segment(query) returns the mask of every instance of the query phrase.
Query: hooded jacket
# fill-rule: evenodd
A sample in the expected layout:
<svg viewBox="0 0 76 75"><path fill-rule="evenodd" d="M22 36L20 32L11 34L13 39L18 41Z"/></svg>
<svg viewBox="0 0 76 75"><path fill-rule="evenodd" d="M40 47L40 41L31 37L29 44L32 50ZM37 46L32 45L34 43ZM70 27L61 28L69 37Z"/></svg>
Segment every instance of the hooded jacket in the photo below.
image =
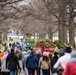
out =
<svg viewBox="0 0 76 75"><path fill-rule="evenodd" d="M23 58L24 67L26 68L26 61L28 56L30 56L31 52L31 50L29 50L26 52L26 56L25 54Z"/></svg>
<svg viewBox="0 0 76 75"><path fill-rule="evenodd" d="M17 56L16 57L15 53L11 53L7 56L6 63L6 67L10 70L16 70L18 66L19 69L20 68Z"/></svg>
<svg viewBox="0 0 76 75"><path fill-rule="evenodd" d="M26 63L26 67L31 69L35 68L34 69L38 67L38 62L37 57L33 54L31 54L31 55L27 57Z"/></svg>

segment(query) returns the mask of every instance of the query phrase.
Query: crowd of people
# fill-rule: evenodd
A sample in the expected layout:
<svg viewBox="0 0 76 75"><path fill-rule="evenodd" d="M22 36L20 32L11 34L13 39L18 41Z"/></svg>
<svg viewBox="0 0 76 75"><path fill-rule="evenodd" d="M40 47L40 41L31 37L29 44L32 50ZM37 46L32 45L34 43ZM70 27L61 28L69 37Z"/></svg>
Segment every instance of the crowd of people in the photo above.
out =
<svg viewBox="0 0 76 75"><path fill-rule="evenodd" d="M22 51L22 67L20 67L19 61L14 49L12 49L8 52L7 50L4 50L4 54L2 58L1 59L1 71L2 75L17 75L17 71L22 69L25 74L26 75L76 75L76 70L75 72L76 68L76 52L74 51L72 51L71 47L67 47L62 50L58 52L56 51L52 54L47 51L47 50L43 52L40 50L36 50L35 48L31 49L29 46L28 48Z"/></svg>
<svg viewBox="0 0 76 75"><path fill-rule="evenodd" d="M74 51L72 51L71 47L67 47L65 48L61 51L59 52L55 51L54 54L49 53L47 50L43 52L41 52L41 50L36 51L36 49L34 49L31 51L32 50L23 51L23 55L22 53L23 56L22 59L23 65L23 69L25 73L25 75L36 75L34 74L39 75L76 75L76 71L75 73L76 67L76 52ZM28 53L29 51L29 55Z"/></svg>

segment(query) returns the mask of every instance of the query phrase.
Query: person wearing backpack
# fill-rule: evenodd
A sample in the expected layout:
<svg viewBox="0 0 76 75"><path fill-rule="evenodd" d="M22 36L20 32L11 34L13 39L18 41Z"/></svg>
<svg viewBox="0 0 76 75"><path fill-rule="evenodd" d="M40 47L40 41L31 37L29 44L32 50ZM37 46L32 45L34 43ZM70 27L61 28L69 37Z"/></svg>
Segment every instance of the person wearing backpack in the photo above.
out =
<svg viewBox="0 0 76 75"><path fill-rule="evenodd" d="M43 56L40 58L39 62L39 66L42 71L42 75L50 75L50 71L49 73L50 69L49 71L50 67L50 60L49 56L47 52L43 52Z"/></svg>

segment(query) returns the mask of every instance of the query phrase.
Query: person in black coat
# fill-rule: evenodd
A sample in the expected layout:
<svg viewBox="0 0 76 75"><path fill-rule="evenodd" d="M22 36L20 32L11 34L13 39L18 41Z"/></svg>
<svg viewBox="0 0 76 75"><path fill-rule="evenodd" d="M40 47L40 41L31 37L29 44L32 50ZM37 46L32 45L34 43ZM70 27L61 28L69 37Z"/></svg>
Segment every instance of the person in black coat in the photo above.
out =
<svg viewBox="0 0 76 75"><path fill-rule="evenodd" d="M11 53L7 56L6 62L6 66L10 71L10 75L16 75L16 71L18 67L20 70L20 67L18 59L14 52L14 49L11 49Z"/></svg>
<svg viewBox="0 0 76 75"><path fill-rule="evenodd" d="M38 66L39 64L39 59L42 57L41 50L39 50L36 52L36 56L38 60ZM41 75L40 72L40 68L38 67L37 66L36 71L37 75Z"/></svg>
<svg viewBox="0 0 76 75"><path fill-rule="evenodd" d="M53 68L54 65L57 61L59 57L58 58L58 53L56 52L54 52L54 55L51 59L51 66L52 72L53 74L55 70Z"/></svg>

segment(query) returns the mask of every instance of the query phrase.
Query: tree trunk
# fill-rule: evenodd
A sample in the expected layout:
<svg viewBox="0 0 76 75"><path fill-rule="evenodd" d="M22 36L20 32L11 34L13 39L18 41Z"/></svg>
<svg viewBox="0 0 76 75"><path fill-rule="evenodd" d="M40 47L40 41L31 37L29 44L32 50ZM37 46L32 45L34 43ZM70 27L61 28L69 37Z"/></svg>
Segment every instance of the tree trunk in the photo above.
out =
<svg viewBox="0 0 76 75"><path fill-rule="evenodd" d="M35 31L34 33L34 40L35 38Z"/></svg>
<svg viewBox="0 0 76 75"><path fill-rule="evenodd" d="M69 23L69 43L74 47L75 47L75 43L74 36L74 31L75 27L74 29L74 23L72 18L70 18Z"/></svg>
<svg viewBox="0 0 76 75"><path fill-rule="evenodd" d="M66 7L67 5L65 0L58 0L59 6L59 23L58 27L59 31L59 38L63 43L67 43L67 32L66 21L65 23L66 19Z"/></svg>
<svg viewBox="0 0 76 75"><path fill-rule="evenodd" d="M39 33L37 33L37 39L39 39Z"/></svg>
<svg viewBox="0 0 76 75"><path fill-rule="evenodd" d="M5 35L2 37L4 37L4 41L8 40L7 39L7 34L3 34Z"/></svg>
<svg viewBox="0 0 76 75"><path fill-rule="evenodd" d="M67 44L67 26L65 24L67 23L63 22L63 42Z"/></svg>
<svg viewBox="0 0 76 75"><path fill-rule="evenodd" d="M49 39L53 40L53 34L50 30L49 35Z"/></svg>
<svg viewBox="0 0 76 75"><path fill-rule="evenodd" d="M75 18L74 11L74 1L73 0L69 0L69 17L70 15L69 20L69 42L74 48L75 46L74 33L74 28L75 30L74 25L74 16Z"/></svg>
<svg viewBox="0 0 76 75"><path fill-rule="evenodd" d="M0 32L0 44L2 44L2 34Z"/></svg>
<svg viewBox="0 0 76 75"><path fill-rule="evenodd" d="M64 21L62 21L64 20L60 21L58 26L59 34L59 38L63 43L67 43L67 28Z"/></svg>
<svg viewBox="0 0 76 75"><path fill-rule="evenodd" d="M59 40L62 40L60 41L64 42L63 35L63 27L61 19L59 22L58 28L58 32Z"/></svg>
<svg viewBox="0 0 76 75"><path fill-rule="evenodd" d="M39 34L39 39L45 39L45 34Z"/></svg>

